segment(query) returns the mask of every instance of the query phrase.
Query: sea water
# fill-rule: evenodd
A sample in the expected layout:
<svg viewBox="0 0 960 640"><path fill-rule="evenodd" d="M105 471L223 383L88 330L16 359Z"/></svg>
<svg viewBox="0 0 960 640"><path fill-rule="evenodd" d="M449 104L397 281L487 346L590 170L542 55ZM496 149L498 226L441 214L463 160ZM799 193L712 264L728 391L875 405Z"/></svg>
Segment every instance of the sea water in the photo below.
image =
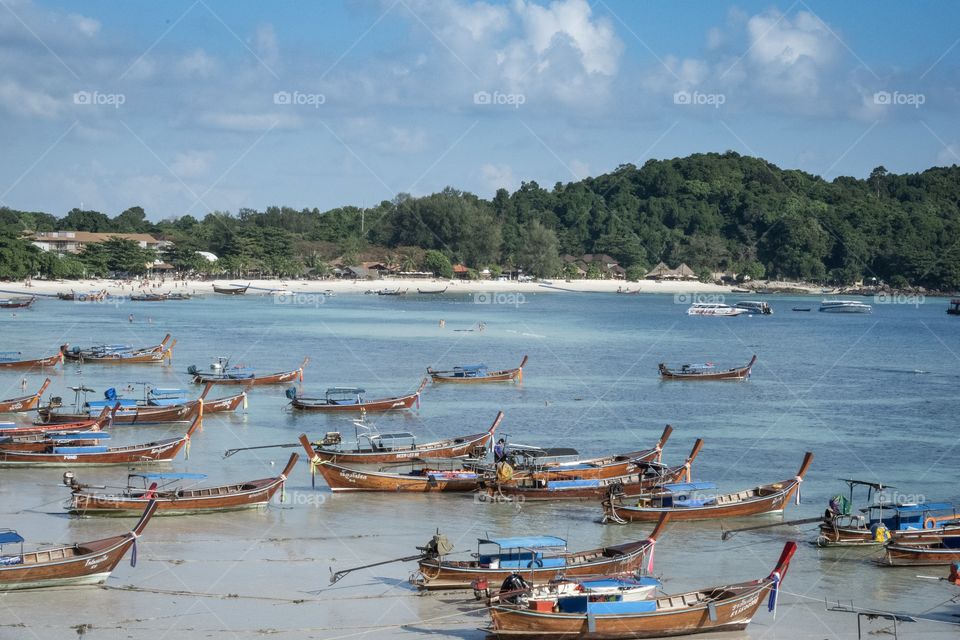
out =
<svg viewBox="0 0 960 640"><path fill-rule="evenodd" d="M656 572L668 593L767 576L787 539L801 542L783 586L775 618L763 605L748 630L721 638L855 638L856 615L826 611L835 604L923 615L923 621L899 626L902 637L957 637L956 588L940 580L948 568L881 568L872 563L876 550L816 549L816 524L740 533L721 542L724 529L818 516L832 496L846 491L840 477L885 483L904 498L960 502L956 412L960 319L945 314L946 300L930 298L920 305L874 304L872 314L817 314L818 299L768 295L774 316L687 317L685 296L530 293L519 295L211 297L164 303L73 303L49 300L0 319L0 348L38 357L55 352L60 344L126 343L146 347L170 332L177 340L172 365L67 365L51 372L51 392L72 403L71 386L87 385L98 399L108 387L140 389L139 382L200 392L185 372L191 363L203 371L219 356L267 373L294 369L309 355L302 388L310 396L333 386L363 386L369 399L410 393L430 367L479 363L507 369L529 354L521 384L427 386L419 409L365 418L380 431L413 431L421 442L482 431L504 410L500 434L522 444L573 447L588 456L652 447L666 423L674 427L663 461L680 465L698 436L706 441L692 474L732 492L793 477L806 450L816 455L802 487L802 504L788 506L783 516L671 525L656 547ZM380 638L483 638L488 617L469 591L420 594L406 582L416 563L388 564L356 572L330 586L330 571L414 554L438 530L451 538L461 559L476 551L476 538L489 535L549 534L566 538L572 551L646 538L648 525L601 525L597 504L484 504L462 495L331 494L302 458L286 484L285 499L264 510L153 519L140 541L136 569L124 560L102 588L85 587L11 593L0 596L0 638L61 638L83 633L96 638ZM207 416L188 453L161 470L206 473L208 486L277 475L294 448L260 449L223 457L225 449L295 442L301 431L315 440L334 430L353 440L355 416L290 413L283 386L254 388L246 411ZM69 518L62 509L70 492L60 484L64 469L1 469L0 474L0 527L15 528L31 542L49 544L97 539L127 530L134 518ZM661 382L657 364L713 363L718 367L743 366L756 353L758 361L746 382ZM116 426L113 444L138 443L182 434L185 425ZM83 483L123 487L127 468L71 468ZM0 371L0 398L21 396L22 373ZM211 398L236 393L238 387L214 387ZM29 374L27 393L39 387L44 375ZM889 621L864 622L866 631L889 628Z"/></svg>

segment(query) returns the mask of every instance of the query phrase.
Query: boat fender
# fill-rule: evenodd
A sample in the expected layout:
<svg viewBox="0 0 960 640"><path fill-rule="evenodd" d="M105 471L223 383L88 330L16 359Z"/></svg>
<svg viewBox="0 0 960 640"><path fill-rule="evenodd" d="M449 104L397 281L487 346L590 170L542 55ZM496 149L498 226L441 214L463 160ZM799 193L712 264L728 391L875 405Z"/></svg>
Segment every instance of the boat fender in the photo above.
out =
<svg viewBox="0 0 960 640"><path fill-rule="evenodd" d="M105 399L111 401L116 399L117 397L116 389L112 387L107 389L104 393Z"/></svg>
<svg viewBox="0 0 960 640"><path fill-rule="evenodd" d="M290 387L285 391L285 395L288 399L292 400L296 399L297 394L297 390L296 387Z"/></svg>

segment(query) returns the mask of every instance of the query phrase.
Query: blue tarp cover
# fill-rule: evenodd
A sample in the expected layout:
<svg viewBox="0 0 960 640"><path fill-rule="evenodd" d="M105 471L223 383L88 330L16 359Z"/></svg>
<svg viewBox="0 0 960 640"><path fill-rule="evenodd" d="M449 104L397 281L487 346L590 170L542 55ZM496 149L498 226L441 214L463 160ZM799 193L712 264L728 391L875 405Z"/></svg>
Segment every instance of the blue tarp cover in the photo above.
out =
<svg viewBox="0 0 960 640"><path fill-rule="evenodd" d="M81 440L101 440L110 439L111 437L110 433L100 432L80 432L78 433L68 433L50 434L50 439L58 441Z"/></svg>
<svg viewBox="0 0 960 640"><path fill-rule="evenodd" d="M477 372L488 369L485 364L473 364L471 365L455 366L453 371Z"/></svg>
<svg viewBox="0 0 960 640"><path fill-rule="evenodd" d="M711 482L692 482L690 483L679 483L665 484L662 488L673 493L694 491L701 490L709 490L717 488L716 484Z"/></svg>
<svg viewBox="0 0 960 640"><path fill-rule="evenodd" d="M570 480L548 481L547 485L548 489L559 489L583 487L599 487L601 482L597 479L581 479L577 480Z"/></svg>
<svg viewBox="0 0 960 640"><path fill-rule="evenodd" d="M656 600L640 600L638 601L591 602L587 604L587 612L594 615L611 614L650 613L656 611Z"/></svg>
<svg viewBox="0 0 960 640"><path fill-rule="evenodd" d="M0 544L4 544L19 543L23 542L24 540L16 531L0 531Z"/></svg>
<svg viewBox="0 0 960 640"><path fill-rule="evenodd" d="M585 587L591 589L605 588L624 587L649 586L660 586L660 581L655 578L647 576L643 576L638 579L625 579L603 578L578 580Z"/></svg>
<svg viewBox="0 0 960 640"><path fill-rule="evenodd" d="M105 453L109 448L105 446L77 446L75 447L67 446L65 447L54 447L53 453L58 454L74 454L97 453Z"/></svg>
<svg viewBox="0 0 960 640"><path fill-rule="evenodd" d="M491 538L478 540L481 544L486 543L496 544L502 548L533 548L556 547L566 547L566 541L558 537L548 536L521 536L519 537Z"/></svg>

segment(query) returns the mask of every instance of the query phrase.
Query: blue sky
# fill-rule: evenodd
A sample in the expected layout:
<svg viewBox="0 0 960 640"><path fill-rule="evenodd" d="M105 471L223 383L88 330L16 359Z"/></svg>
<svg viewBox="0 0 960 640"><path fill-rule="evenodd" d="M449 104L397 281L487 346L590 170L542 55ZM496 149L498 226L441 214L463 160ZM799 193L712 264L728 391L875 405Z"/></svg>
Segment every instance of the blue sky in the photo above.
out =
<svg viewBox="0 0 960 640"><path fill-rule="evenodd" d="M878 164L900 173L960 162L960 3L935 2L689 2L390 0L330 2L39 2L0 0L0 128L5 149L0 162L0 205L61 215L77 205L114 215L132 205L143 205L152 219L280 205L326 209L347 204L370 206L401 193L425 194L450 186L484 195L534 179L544 187L606 172L619 165L728 149L831 178L841 175L865 176Z"/></svg>

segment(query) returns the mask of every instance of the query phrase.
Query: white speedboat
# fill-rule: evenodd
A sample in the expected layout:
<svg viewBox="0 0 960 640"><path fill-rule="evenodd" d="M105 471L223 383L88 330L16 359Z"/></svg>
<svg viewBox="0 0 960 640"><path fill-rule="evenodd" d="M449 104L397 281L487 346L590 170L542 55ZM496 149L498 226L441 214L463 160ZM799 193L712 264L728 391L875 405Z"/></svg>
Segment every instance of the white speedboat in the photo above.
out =
<svg viewBox="0 0 960 640"><path fill-rule="evenodd" d="M747 309L735 307L726 304L716 303L694 303L687 311L687 315L718 316L736 316L751 312Z"/></svg>
<svg viewBox="0 0 960 640"><path fill-rule="evenodd" d="M768 303L760 301L738 301L734 307L747 310L749 313L759 315L770 315L774 312Z"/></svg>
<svg viewBox="0 0 960 640"><path fill-rule="evenodd" d="M871 313L873 308L869 305L858 301L844 300L823 300L819 309L820 312L839 313Z"/></svg>

